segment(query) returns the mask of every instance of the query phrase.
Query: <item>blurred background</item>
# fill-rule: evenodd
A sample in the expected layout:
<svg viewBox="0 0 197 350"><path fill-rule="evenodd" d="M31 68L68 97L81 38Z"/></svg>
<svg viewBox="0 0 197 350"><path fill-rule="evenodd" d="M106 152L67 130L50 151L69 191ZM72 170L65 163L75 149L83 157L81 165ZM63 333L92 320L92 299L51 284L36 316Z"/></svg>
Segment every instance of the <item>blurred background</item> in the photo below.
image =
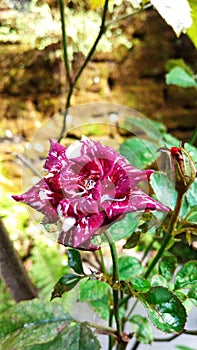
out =
<svg viewBox="0 0 197 350"><path fill-rule="evenodd" d="M0 194L1 218L18 253L41 297L48 300L53 286L61 275L65 273L67 262L64 255L65 249L42 234L33 222L25 207L12 201L11 194L22 192L21 177L24 163L21 159L28 143L45 122L65 109L67 94L69 90L63 59L61 26L58 2L54 0L1 0L0 11ZM108 21L113 21L115 17L125 17L120 21L116 22L108 28L91 60L78 81L71 100L71 106L96 102L114 103L133 108L151 120L161 123L171 135L181 140L189 140L194 134L197 123L197 92L195 84L185 87L180 84L167 84L166 75L173 66L183 67L195 80L197 69L197 51L194 43L187 34L176 35L172 29L152 7L133 16L128 16L135 2L114 0L109 3ZM71 70L74 75L78 72L98 33L103 8L93 8L88 0L67 0L65 4L65 14L68 39L68 53ZM0 279L0 311L2 312L15 303L4 282ZM70 308L73 302L73 295L68 294L63 300ZM84 114L78 117L82 123L88 122ZM150 346L140 345L139 350L146 349ZM192 316L193 321L196 327L197 319ZM174 350L174 345L167 346ZM91 130L90 134L94 134L95 130ZM86 310L83 315L90 313Z"/></svg>

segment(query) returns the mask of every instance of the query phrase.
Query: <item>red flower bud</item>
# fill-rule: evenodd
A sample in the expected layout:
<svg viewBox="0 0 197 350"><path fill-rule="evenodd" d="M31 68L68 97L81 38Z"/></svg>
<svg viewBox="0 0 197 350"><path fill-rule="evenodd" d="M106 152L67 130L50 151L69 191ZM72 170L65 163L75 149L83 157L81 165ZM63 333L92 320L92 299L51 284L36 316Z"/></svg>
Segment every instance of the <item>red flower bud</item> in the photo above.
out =
<svg viewBox="0 0 197 350"><path fill-rule="evenodd" d="M196 170L195 165L191 157L188 152L184 149L184 143L182 143L181 147L171 147L170 150L171 157L175 175L175 186L176 190L180 193L185 193L193 182L194 182L196 175Z"/></svg>

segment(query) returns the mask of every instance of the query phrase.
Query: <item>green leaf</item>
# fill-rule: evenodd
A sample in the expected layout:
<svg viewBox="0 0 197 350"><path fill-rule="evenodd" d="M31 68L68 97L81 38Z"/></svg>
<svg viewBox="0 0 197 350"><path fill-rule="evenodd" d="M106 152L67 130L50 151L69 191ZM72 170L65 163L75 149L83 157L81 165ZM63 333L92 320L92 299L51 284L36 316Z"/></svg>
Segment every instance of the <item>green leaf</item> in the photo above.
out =
<svg viewBox="0 0 197 350"><path fill-rule="evenodd" d="M60 332L61 327L64 325L64 327L73 320L70 315L66 314L63 310L62 306L56 303L43 302L43 300L35 299L34 300L21 302L13 306L0 316L0 347L2 350L13 349L22 350L29 349L31 345L42 344L54 339Z"/></svg>
<svg viewBox="0 0 197 350"><path fill-rule="evenodd" d="M179 345L177 345L176 348L182 350L196 350L196 349L185 346Z"/></svg>
<svg viewBox="0 0 197 350"><path fill-rule="evenodd" d="M197 206L195 206L195 208L194 206L188 215L187 218L188 222L189 220L193 225L193 223L196 224L197 222Z"/></svg>
<svg viewBox="0 0 197 350"><path fill-rule="evenodd" d="M136 231L134 232L133 232L129 238L127 240L123 247L125 249L129 249L133 248L137 245L140 238L140 231Z"/></svg>
<svg viewBox="0 0 197 350"><path fill-rule="evenodd" d="M179 290L175 291L174 292L174 293L179 299L183 304L187 299L187 295L184 295L186 294Z"/></svg>
<svg viewBox="0 0 197 350"><path fill-rule="evenodd" d="M74 249L71 249L67 250L68 261L68 265L78 274L84 274L81 258L81 256L78 250Z"/></svg>
<svg viewBox="0 0 197 350"><path fill-rule="evenodd" d="M174 187L173 183L171 182L165 174L161 173L154 172L150 177L150 183L157 198L161 203L165 205L171 209L173 209L176 201L177 194Z"/></svg>
<svg viewBox="0 0 197 350"><path fill-rule="evenodd" d="M107 296L110 288L108 284L104 282L96 280L85 280L81 282L78 289L78 298L80 302L87 302L99 299L102 299L106 294Z"/></svg>
<svg viewBox="0 0 197 350"><path fill-rule="evenodd" d="M132 137L124 142L120 147L120 154L127 158L128 161L134 166L140 169L143 169L149 165L151 165L154 161L157 156L157 153L158 145L151 141L141 139L136 137Z"/></svg>
<svg viewBox="0 0 197 350"><path fill-rule="evenodd" d="M187 288L188 287L192 284L196 283L197 281L197 260L193 261L189 261L184 264L177 274L175 278L175 289Z"/></svg>
<svg viewBox="0 0 197 350"><path fill-rule="evenodd" d="M29 350L63 350L67 349L72 350L93 350L91 349L97 350L101 349L101 346L98 340L90 329L90 328L86 326L83 324L76 322L72 322L69 326L64 329L59 336L54 339L53 341L49 342L40 348L33 348Z"/></svg>
<svg viewBox="0 0 197 350"><path fill-rule="evenodd" d="M169 0L150 0L150 1L156 9L158 12L164 19L167 23L169 25L172 27L177 36L180 36L181 33L185 33L187 29L191 26L192 22L191 13L190 15L191 10L187 0L179 0L178 3L175 1L169 2Z"/></svg>
<svg viewBox="0 0 197 350"><path fill-rule="evenodd" d="M189 290L188 295L188 297L191 298L194 305L197 306L197 284L196 284Z"/></svg>
<svg viewBox="0 0 197 350"><path fill-rule="evenodd" d="M196 47L197 49L197 35L196 37L197 29L197 4L196 0L188 0L189 3L192 10L192 12L191 13L193 22L191 27L188 29L187 33L190 38Z"/></svg>
<svg viewBox="0 0 197 350"><path fill-rule="evenodd" d="M165 131L166 133L166 128L164 124L157 121L154 121L147 118L140 117L140 119L135 113L133 118L129 117L131 116L125 118L125 122L123 126L126 130L131 130L134 135L140 135L145 133L147 135L146 139L154 140L157 145L160 145L159 141L161 140L161 136Z"/></svg>
<svg viewBox="0 0 197 350"><path fill-rule="evenodd" d="M133 276L137 276L142 274L144 271L144 269L141 263L137 258L130 256L124 255L119 258L119 268L120 280L132 280Z"/></svg>
<svg viewBox="0 0 197 350"><path fill-rule="evenodd" d="M186 320L186 313L185 309L179 299L170 291L164 287L152 287L148 292L141 295L141 300L148 312L150 318L154 325L159 329L167 333L181 332L183 330Z"/></svg>
<svg viewBox="0 0 197 350"><path fill-rule="evenodd" d="M197 180L195 180L190 187L186 194L186 197L190 207L194 207L197 206L197 195L196 197L197 189Z"/></svg>
<svg viewBox="0 0 197 350"><path fill-rule="evenodd" d="M77 275L73 274L67 274L60 278L60 279L56 284L52 293L51 300L52 300L57 297L62 297L63 294L73 289L79 282L84 276Z"/></svg>
<svg viewBox="0 0 197 350"><path fill-rule="evenodd" d="M194 77L190 77L192 76L189 74L183 69L179 67L174 67L170 72L166 74L166 81L167 85L177 85L177 86L186 88L193 87L197 87L197 82L196 82Z"/></svg>
<svg viewBox="0 0 197 350"><path fill-rule="evenodd" d="M139 222L137 218L136 213L128 213L124 219L113 224L109 229L110 232L113 237L113 239L115 242L128 237L133 233L138 225L138 221ZM102 235L102 241L106 241L106 239L104 235Z"/></svg>
<svg viewBox="0 0 197 350"><path fill-rule="evenodd" d="M151 280L151 284L153 287L160 286L164 287L168 287L167 281L163 276L155 274L155 276L154 274Z"/></svg>
<svg viewBox="0 0 197 350"><path fill-rule="evenodd" d="M177 262L177 258L174 256L166 256L161 259L159 265L159 271L162 275L168 282L172 279L173 275L178 263Z"/></svg>
<svg viewBox="0 0 197 350"><path fill-rule="evenodd" d="M102 299L94 300L90 302L90 304L94 311L103 319L108 320L109 318L109 307L108 302L109 304L108 296L105 295Z"/></svg>
<svg viewBox="0 0 197 350"><path fill-rule="evenodd" d="M137 340L142 343L147 344L151 344L153 340L153 331L151 326L150 325L150 324L146 318L141 316L142 315L135 315L131 317L129 321L132 323L133 332Z"/></svg>
<svg viewBox="0 0 197 350"><path fill-rule="evenodd" d="M165 66L165 67L167 71L171 71L173 68L178 67L182 68L183 69L191 76L193 76L194 73L193 72L189 66L185 63L183 59L171 59L169 60L168 60Z"/></svg>
<svg viewBox="0 0 197 350"><path fill-rule="evenodd" d="M140 292L147 292L150 288L150 282L146 279L142 277L133 277L131 280L132 287L137 291Z"/></svg>
<svg viewBox="0 0 197 350"><path fill-rule="evenodd" d="M39 291L39 296L48 300L50 294L56 282L59 278L65 274L70 272L68 266L63 265L63 259L65 262L65 258L60 252L55 245L50 247L45 243L39 239L35 242L37 243L31 251L31 258L33 263L30 269L30 275L35 284Z"/></svg>

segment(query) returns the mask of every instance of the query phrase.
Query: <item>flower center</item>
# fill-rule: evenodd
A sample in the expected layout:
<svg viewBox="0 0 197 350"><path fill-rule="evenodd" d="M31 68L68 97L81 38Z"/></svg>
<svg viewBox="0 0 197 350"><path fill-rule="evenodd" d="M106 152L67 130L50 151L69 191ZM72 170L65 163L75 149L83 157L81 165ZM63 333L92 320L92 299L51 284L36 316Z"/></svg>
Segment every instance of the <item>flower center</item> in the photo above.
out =
<svg viewBox="0 0 197 350"><path fill-rule="evenodd" d="M89 179L84 179L83 183L83 187L87 190L91 190L90 189L94 188L94 187L96 183L93 179L91 179L87 178Z"/></svg>
<svg viewBox="0 0 197 350"><path fill-rule="evenodd" d="M95 187L96 183L96 181L95 181L93 176L89 176L89 177L81 179L80 181L79 179L79 185L83 187L84 189L88 191L89 190L93 189Z"/></svg>

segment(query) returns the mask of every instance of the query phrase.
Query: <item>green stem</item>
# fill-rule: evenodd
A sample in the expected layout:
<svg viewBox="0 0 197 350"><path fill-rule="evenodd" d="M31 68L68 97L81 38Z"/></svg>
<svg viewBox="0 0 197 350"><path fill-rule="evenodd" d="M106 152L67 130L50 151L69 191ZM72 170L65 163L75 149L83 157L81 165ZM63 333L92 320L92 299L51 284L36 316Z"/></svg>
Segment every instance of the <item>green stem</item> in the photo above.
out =
<svg viewBox="0 0 197 350"><path fill-rule="evenodd" d="M103 254L101 249L99 249L98 253L99 251L100 261L102 262L100 262L103 274L105 274L106 276L107 272L104 260Z"/></svg>
<svg viewBox="0 0 197 350"><path fill-rule="evenodd" d="M161 257L171 238L173 234L173 232L176 226L180 212L182 207L184 195L183 193L178 193L176 203L168 228L166 235L162 243L160 248L157 253L157 254L149 266L144 276L145 278L149 276L151 272Z"/></svg>
<svg viewBox="0 0 197 350"><path fill-rule="evenodd" d="M178 193L176 203L168 228L167 233L164 239L160 248L157 253L157 254L154 259L153 259L144 276L146 278L148 277L155 266L161 257L171 238L173 234L173 232L176 226L180 212L182 207L184 196L184 194L182 193ZM132 348L132 350L136 350L140 344L140 342L136 340Z"/></svg>
<svg viewBox="0 0 197 350"><path fill-rule="evenodd" d="M106 24L106 28L107 28L112 25L120 21L128 18L133 16L138 13L142 12L142 11L147 9L153 6L151 5L153 4L149 3L140 8L132 12L133 13L126 14L115 19L110 21Z"/></svg>
<svg viewBox="0 0 197 350"><path fill-rule="evenodd" d="M146 272L144 276L146 278L148 277L155 266L161 257L171 238L173 234L173 232L176 226L180 212L182 207L184 196L184 194L182 193L178 193L176 203L168 228L167 233L165 237L159 250L158 250L157 254L151 263ZM136 350L141 342L137 341L133 344L132 350Z"/></svg>
<svg viewBox="0 0 197 350"><path fill-rule="evenodd" d="M74 83L75 85L81 75L85 67L86 67L90 60L100 40L106 29L105 27L105 23L107 14L109 0L105 0L105 2L103 12L100 29L96 39L86 58L75 78L74 81Z"/></svg>
<svg viewBox="0 0 197 350"><path fill-rule="evenodd" d="M63 51L64 55L64 62L66 70L66 75L70 86L72 86L72 81L70 73L70 68L68 55L67 44L66 26L65 23L64 5L64 4L63 0L58 0L59 4L61 20L62 32Z"/></svg>
<svg viewBox="0 0 197 350"><path fill-rule="evenodd" d="M66 120L68 113L68 108L70 107L70 103L74 88L74 86L72 85L69 90L66 103L65 110L63 114L63 122L61 131L59 136L58 140L59 144L64 136L66 129Z"/></svg>
<svg viewBox="0 0 197 350"><path fill-rule="evenodd" d="M106 238L108 241L110 248L112 258L113 266L113 278L112 276L113 282L114 284L119 282L119 274L118 257L115 244L113 239L111 235L107 230L105 233ZM113 301L114 313L116 324L118 334L120 333L120 329L119 310L119 295L118 291L113 289Z"/></svg>
<svg viewBox="0 0 197 350"><path fill-rule="evenodd" d="M70 72L69 61L67 51L66 29L65 25L63 0L58 0L60 5L60 10L62 26L62 36L64 52L64 59L67 77L69 85L69 89L65 108L66 110L64 113L64 118L62 127L59 138L58 137L58 142L60 142L64 135L66 130L66 118L68 113L67 110L70 106L70 103L73 92L77 82L85 68L89 62L96 49L97 45L105 31L105 24L107 13L109 0L105 0L101 22L101 24L99 32L96 39L85 60L74 79L71 79Z"/></svg>

